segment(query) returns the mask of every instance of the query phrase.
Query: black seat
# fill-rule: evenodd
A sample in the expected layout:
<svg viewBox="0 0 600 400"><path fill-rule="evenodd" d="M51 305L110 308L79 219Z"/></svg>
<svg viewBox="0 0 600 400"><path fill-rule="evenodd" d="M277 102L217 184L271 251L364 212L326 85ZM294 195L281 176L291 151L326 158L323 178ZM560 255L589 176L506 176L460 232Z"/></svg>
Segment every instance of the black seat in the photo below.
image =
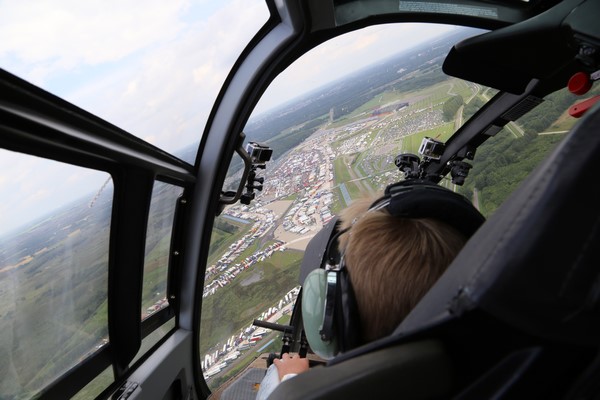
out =
<svg viewBox="0 0 600 400"><path fill-rule="evenodd" d="M505 398L589 398L600 391L600 358L596 359L600 340L600 183L598 176L600 157L600 105L596 105L574 128L551 154L520 186L471 239L446 272L391 336L344 354L331 361L329 366L285 382L273 393L273 398L362 398L384 386L387 394L393 393L394 398L455 398L468 399ZM424 359L427 346L435 343L435 355L430 362L443 360L444 369L434 370L432 365L419 367L419 371L432 379L419 380L420 389L406 386L405 380L414 378L414 365ZM438 392L432 388L439 381L444 390ZM401 363L394 363L395 357L409 357ZM352 380L352 373L361 378Z"/></svg>
<svg viewBox="0 0 600 400"><path fill-rule="evenodd" d="M268 399L348 399L352 398L371 399L391 399L395 398L410 399L444 398L451 391L453 370L451 362L441 342L433 340L424 340L371 352L331 367L316 367L279 385Z"/></svg>

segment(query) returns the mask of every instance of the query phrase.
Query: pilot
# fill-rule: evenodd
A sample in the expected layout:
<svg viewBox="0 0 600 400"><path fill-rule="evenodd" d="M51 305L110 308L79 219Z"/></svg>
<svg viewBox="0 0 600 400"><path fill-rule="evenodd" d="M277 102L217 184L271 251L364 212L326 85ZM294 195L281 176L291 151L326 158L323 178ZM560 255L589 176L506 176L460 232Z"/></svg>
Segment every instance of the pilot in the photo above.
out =
<svg viewBox="0 0 600 400"><path fill-rule="evenodd" d="M385 208L367 212L374 199L360 199L341 212L341 228L348 231L341 235L339 241L356 300L360 323L362 341L369 342L387 336L393 331L415 306L441 275L466 243L467 238L462 234L447 224L431 218L406 218L391 215Z"/></svg>
<svg viewBox="0 0 600 400"><path fill-rule="evenodd" d="M321 303L332 300L326 289L318 288L333 281L324 277L328 273L323 269L317 269L308 276L303 287L302 307L305 332L312 349L317 355L327 359L340 352L390 335L446 269L470 237L484 221L483 217L464 197L436 185L422 182L403 182L386 188L386 194L377 200L366 198L355 201L340 214L339 233L331 239L339 247L341 271L347 278L337 277L338 281L349 280L349 287L341 290L351 292L352 303L338 299L349 297L336 295L339 304L330 307ZM294 355L284 354L280 360L276 360L261 385L257 399L265 399L279 383L307 370L308 360ZM351 338L345 333L326 337L328 320L333 320L332 332L339 331L344 327L359 334ZM327 308L340 315L340 307L344 316L337 315L327 318ZM317 289L313 290L312 278L317 281ZM317 322L311 326L310 321L316 318ZM350 318L358 320L347 324ZM338 292L341 285L336 282Z"/></svg>

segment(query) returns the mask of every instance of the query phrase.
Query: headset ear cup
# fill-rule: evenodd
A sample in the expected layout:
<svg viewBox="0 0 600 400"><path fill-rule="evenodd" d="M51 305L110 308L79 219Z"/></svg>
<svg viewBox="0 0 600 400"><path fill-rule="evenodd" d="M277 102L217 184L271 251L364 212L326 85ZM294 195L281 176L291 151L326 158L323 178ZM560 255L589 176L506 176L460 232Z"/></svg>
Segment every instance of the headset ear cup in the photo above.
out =
<svg viewBox="0 0 600 400"><path fill-rule="evenodd" d="M338 341L335 336L331 341L323 341L320 334L324 319L326 302L327 272L323 269L317 269L310 272L306 278L302 290L302 317L306 336L311 348L315 354L325 359L332 359L338 352Z"/></svg>
<svg viewBox="0 0 600 400"><path fill-rule="evenodd" d="M338 334L339 350L344 352L357 347L362 344L362 339L360 321L356 299L347 269L342 267L338 277L340 284L338 293L338 297L336 313L336 325Z"/></svg>

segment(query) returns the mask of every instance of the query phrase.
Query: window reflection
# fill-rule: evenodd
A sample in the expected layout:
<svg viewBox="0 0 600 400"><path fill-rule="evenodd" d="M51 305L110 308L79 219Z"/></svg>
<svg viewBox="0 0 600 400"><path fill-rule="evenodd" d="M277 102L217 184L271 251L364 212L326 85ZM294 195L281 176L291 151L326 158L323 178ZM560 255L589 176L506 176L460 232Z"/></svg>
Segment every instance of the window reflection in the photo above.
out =
<svg viewBox="0 0 600 400"><path fill-rule="evenodd" d="M108 174L28 156L3 152L3 156L15 163L26 165L40 177L51 169L54 179L50 184L42 179L22 181L0 187L7 195L2 197L2 208L10 207L9 213L2 213L0 217L9 226L16 216L21 224L0 236L0 321L2 328L0 340L0 393L8 398L29 397L106 344L108 337L107 304L108 250L113 188ZM97 187L89 193L89 185L68 184L76 181L76 176L82 176ZM30 202L30 208L9 202L13 194L18 194L23 203Z"/></svg>
<svg viewBox="0 0 600 400"><path fill-rule="evenodd" d="M86 400L90 399L95 398L99 395L106 389L114 382L113 368L111 366L105 370L76 394L75 396L71 397L71 400Z"/></svg>
<svg viewBox="0 0 600 400"><path fill-rule="evenodd" d="M249 206L238 204L226 208L215 221L212 235L203 296L200 351L202 369L210 387L214 389L247 366L263 352L271 350L279 343L280 333L253 326L252 321L256 319L287 325L298 291L298 271L309 235L291 232L279 225L283 219L289 219L295 196L286 195L275 199L274 186L270 185L257 194L256 200Z"/></svg>
<svg viewBox="0 0 600 400"><path fill-rule="evenodd" d="M252 37L270 17L265 0L178 0L145 2L143 8L136 2L120 1L107 8L90 2L78 2L76 7L66 2L42 3L0 2L0 12L4 23L0 32L0 67L110 122L150 143L193 163L203 129L217 95L236 59Z"/></svg>
<svg viewBox="0 0 600 400"><path fill-rule="evenodd" d="M175 210L178 199L184 190L179 187L160 182L156 182L153 189L147 229L142 298L142 319L169 305L166 298L167 290L168 266L170 247Z"/></svg>
<svg viewBox="0 0 600 400"><path fill-rule="evenodd" d="M134 365L140 358L162 339L168 335L176 326L175 322L175 318L171 318L162 325L155 330L142 340L140 348L138 352L134 358L130 363L130 365Z"/></svg>

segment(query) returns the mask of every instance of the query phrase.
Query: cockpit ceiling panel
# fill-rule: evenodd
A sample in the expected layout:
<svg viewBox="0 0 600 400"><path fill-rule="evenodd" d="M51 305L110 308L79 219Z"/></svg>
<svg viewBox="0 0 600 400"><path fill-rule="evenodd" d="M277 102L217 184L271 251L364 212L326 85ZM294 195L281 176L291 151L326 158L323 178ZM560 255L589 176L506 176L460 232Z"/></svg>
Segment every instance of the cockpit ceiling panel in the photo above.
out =
<svg viewBox="0 0 600 400"><path fill-rule="evenodd" d="M536 0L472 1L468 0L456 1L414 0L410 1L398 0L377 0L373 1L361 0L333 0L336 25L340 26L371 17L395 14L412 18L416 20L420 16L424 19L433 19L440 20L446 18L450 19L455 18L462 20L479 20L481 24L490 24L498 26L516 23L538 14L559 2L555 0Z"/></svg>

